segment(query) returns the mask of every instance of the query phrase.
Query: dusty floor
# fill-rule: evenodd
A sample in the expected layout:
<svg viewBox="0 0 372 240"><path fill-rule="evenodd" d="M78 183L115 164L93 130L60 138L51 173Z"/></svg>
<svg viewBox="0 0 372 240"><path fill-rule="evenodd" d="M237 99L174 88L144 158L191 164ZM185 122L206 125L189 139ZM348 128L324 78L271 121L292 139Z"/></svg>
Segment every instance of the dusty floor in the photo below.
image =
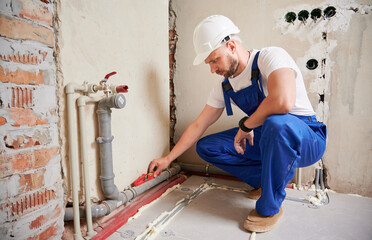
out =
<svg viewBox="0 0 372 240"><path fill-rule="evenodd" d="M165 196L146 206L132 219L108 238L109 240L132 239L190 240L243 239L250 239L251 233L243 229L243 223L247 215L255 206L255 201L247 198L245 190L250 190L249 186L242 182L196 176L192 176L181 185L175 188ZM283 205L284 215L274 229L270 232L257 234L255 240L278 239L284 239L288 240L295 239L328 239L348 239L368 240L372 239L372 199L356 196L329 192L330 204L315 208L310 204L298 202L293 200L307 197L316 194L310 191L302 191L287 189L287 197L292 198L284 201Z"/></svg>

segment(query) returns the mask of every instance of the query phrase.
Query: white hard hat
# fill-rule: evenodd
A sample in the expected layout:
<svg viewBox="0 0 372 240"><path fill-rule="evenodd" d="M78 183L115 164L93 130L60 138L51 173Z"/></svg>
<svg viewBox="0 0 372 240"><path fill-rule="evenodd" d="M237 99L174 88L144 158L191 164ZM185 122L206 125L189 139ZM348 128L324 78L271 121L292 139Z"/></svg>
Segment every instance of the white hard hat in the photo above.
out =
<svg viewBox="0 0 372 240"><path fill-rule="evenodd" d="M224 16L220 15L213 15L206 18L197 25L194 31L193 39L194 47L197 56L195 58L193 64L197 65L201 63L208 57L210 53L216 49L221 46L222 41L229 35L236 34L240 32L239 28L228 18Z"/></svg>

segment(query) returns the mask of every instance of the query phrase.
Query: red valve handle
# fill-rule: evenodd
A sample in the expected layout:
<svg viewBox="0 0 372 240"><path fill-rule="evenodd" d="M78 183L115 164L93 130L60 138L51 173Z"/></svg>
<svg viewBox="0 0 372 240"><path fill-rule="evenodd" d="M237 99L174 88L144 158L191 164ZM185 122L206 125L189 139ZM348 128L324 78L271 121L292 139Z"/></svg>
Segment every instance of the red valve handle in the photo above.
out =
<svg viewBox="0 0 372 240"><path fill-rule="evenodd" d="M113 71L115 72L112 72L106 75L104 79L109 80L107 79L113 75L117 74L117 72Z"/></svg>
<svg viewBox="0 0 372 240"><path fill-rule="evenodd" d="M121 92L126 93L128 92L128 86L126 85L121 85L116 87L116 91L117 93Z"/></svg>

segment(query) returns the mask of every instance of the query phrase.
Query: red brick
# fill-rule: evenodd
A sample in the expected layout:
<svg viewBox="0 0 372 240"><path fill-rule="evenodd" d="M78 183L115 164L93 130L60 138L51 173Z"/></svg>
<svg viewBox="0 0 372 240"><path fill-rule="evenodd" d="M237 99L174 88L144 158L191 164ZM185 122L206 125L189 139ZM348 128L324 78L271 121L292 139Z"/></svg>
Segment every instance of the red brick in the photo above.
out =
<svg viewBox="0 0 372 240"><path fill-rule="evenodd" d="M51 227L48 228L40 234L34 237L27 238L27 240L41 240L54 239L53 236L54 238L57 234L58 227L56 222L54 222Z"/></svg>
<svg viewBox="0 0 372 240"><path fill-rule="evenodd" d="M22 149L36 146L40 145L40 141L39 141L38 137L34 136L35 137L30 137L26 135L22 135L16 136L16 139L12 138L12 136L8 136L8 135L4 137L5 146L8 148L13 149Z"/></svg>
<svg viewBox="0 0 372 240"><path fill-rule="evenodd" d="M16 216L18 217L22 215L27 214L35 210L36 209L34 208L39 209L41 205L46 205L49 201L57 198L57 193L53 190L49 190L43 189L38 192L32 194L28 194L12 199L12 201L1 204L0 208L10 213L10 216ZM49 220L53 219L57 217L61 214L61 210L57 205L54 209L53 211L49 212L47 216ZM38 200L41 198L43 192L45 195L48 191L49 192L50 198L43 203L44 202Z"/></svg>
<svg viewBox="0 0 372 240"><path fill-rule="evenodd" d="M31 230L37 228L41 227L47 220L47 218L46 218L42 215L38 217L33 221L31 222L29 227Z"/></svg>
<svg viewBox="0 0 372 240"><path fill-rule="evenodd" d="M11 169L9 169L9 173L24 171L26 171L32 169L33 155L33 153L32 152L29 152L25 153L19 153L15 155L12 155L8 157L7 158L11 165Z"/></svg>
<svg viewBox="0 0 372 240"><path fill-rule="evenodd" d="M8 38L15 39L29 40L33 40L44 43L52 47L54 46L54 34L52 30L42 26L37 26L33 24L20 20L3 16L0 16L0 35Z"/></svg>
<svg viewBox="0 0 372 240"><path fill-rule="evenodd" d="M53 147L49 148L36 150L33 152L28 152L18 153L13 155L9 155L5 157L0 155L0 178L2 178L13 174L25 172L34 169L45 167L53 157L58 155L58 147Z"/></svg>
<svg viewBox="0 0 372 240"><path fill-rule="evenodd" d="M30 72L19 69L14 72L9 72L8 68L4 70L1 65L0 67L0 81L6 83L10 82L11 83L19 84L19 85L23 84L30 85L35 85L44 84L43 71L41 71L41 70L37 73Z"/></svg>
<svg viewBox="0 0 372 240"><path fill-rule="evenodd" d="M7 121L4 117L0 117L0 126L3 125L4 125L8 122Z"/></svg>
<svg viewBox="0 0 372 240"><path fill-rule="evenodd" d="M43 57L43 60L45 60L47 55L47 52L42 52L40 49L39 51L39 55L40 53Z"/></svg>
<svg viewBox="0 0 372 240"><path fill-rule="evenodd" d="M34 167L36 168L43 167L47 165L51 159L53 157L58 155L58 147L53 147L51 148L37 150L36 149L34 153L35 159Z"/></svg>
<svg viewBox="0 0 372 240"><path fill-rule="evenodd" d="M15 122L12 126L17 127L26 125L30 126L34 126L39 125L48 124L48 119L42 119L35 114L32 110L33 109L26 109L21 108L17 109L9 109L8 111L11 117Z"/></svg>
<svg viewBox="0 0 372 240"><path fill-rule="evenodd" d="M44 183L43 184L44 178L45 169L40 169L40 170L33 172L35 173L27 174L23 174L19 175L19 189L18 194L21 194L30 191L38 189L43 187Z"/></svg>
<svg viewBox="0 0 372 240"><path fill-rule="evenodd" d="M20 17L45 23L49 25L50 26L52 26L53 22L53 17L52 13L48 11L48 9L46 5L40 2L38 2L27 0L17 0L22 3L22 9L20 13L19 14Z"/></svg>
<svg viewBox="0 0 372 240"><path fill-rule="evenodd" d="M25 54L21 56L18 53L14 55L2 56L0 54L0 59L2 59L4 61L12 61L12 62L28 64L35 65L42 62L42 60L40 59L39 59L31 53L27 54ZM47 53L45 51L45 56L43 53L43 60L44 60Z"/></svg>

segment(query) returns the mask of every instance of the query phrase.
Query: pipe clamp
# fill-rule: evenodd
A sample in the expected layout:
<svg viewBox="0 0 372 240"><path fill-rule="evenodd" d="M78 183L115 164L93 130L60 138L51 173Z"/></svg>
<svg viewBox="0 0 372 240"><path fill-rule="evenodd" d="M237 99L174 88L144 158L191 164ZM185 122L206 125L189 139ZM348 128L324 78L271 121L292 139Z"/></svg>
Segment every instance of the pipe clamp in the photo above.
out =
<svg viewBox="0 0 372 240"><path fill-rule="evenodd" d="M114 138L114 136L112 136L108 138L100 137L99 137L95 140L99 143L112 143L112 142Z"/></svg>

